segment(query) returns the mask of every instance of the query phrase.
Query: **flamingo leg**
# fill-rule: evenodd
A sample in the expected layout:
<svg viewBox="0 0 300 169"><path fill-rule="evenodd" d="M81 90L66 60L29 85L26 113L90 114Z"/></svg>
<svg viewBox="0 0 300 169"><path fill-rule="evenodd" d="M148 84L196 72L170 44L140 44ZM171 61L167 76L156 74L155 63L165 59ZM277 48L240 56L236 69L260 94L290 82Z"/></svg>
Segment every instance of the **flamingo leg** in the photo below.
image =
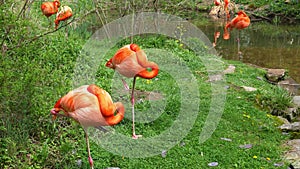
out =
<svg viewBox="0 0 300 169"><path fill-rule="evenodd" d="M88 135L86 131L86 129L84 129L86 140L87 147L88 153L88 158L91 169L95 169L93 167L93 160L91 156L89 142Z"/></svg>
<svg viewBox="0 0 300 169"><path fill-rule="evenodd" d="M240 40L239 36L240 32L238 29L237 36L238 50L238 55L241 60L242 57L242 52L240 50Z"/></svg>
<svg viewBox="0 0 300 169"><path fill-rule="evenodd" d="M136 79L136 77L134 77L133 82L133 84L131 96L132 112L132 127L133 133L132 138L134 139L138 139L138 138L143 136L141 135L136 135L135 132L135 118L134 114L135 116L134 110L134 106L135 102L134 97L134 91Z"/></svg>
<svg viewBox="0 0 300 169"><path fill-rule="evenodd" d="M51 20L50 20L48 16L47 19L49 23L49 28L51 28L52 24Z"/></svg>
<svg viewBox="0 0 300 169"><path fill-rule="evenodd" d="M238 49L238 54L240 51L240 43L239 34L239 30L237 33L237 37Z"/></svg>
<svg viewBox="0 0 300 169"><path fill-rule="evenodd" d="M125 90L129 90L129 87L124 79L122 79L122 80Z"/></svg>
<svg viewBox="0 0 300 169"><path fill-rule="evenodd" d="M66 25L65 29L66 35L65 35L67 39L68 37L68 27Z"/></svg>

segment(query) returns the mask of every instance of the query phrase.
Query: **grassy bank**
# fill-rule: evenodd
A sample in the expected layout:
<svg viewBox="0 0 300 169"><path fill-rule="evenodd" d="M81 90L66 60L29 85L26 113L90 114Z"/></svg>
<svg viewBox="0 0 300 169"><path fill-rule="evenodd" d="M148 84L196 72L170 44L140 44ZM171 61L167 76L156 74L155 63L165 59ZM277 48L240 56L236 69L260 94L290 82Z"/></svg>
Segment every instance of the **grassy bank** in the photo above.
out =
<svg viewBox="0 0 300 169"><path fill-rule="evenodd" d="M264 76L265 71L250 67L238 62L231 62L223 60L224 67L230 63L236 66L235 73L226 75L226 85L227 91L225 107L221 120L213 134L207 141L201 144L199 142L199 136L209 111L211 98L211 88L204 66L194 53L184 48L175 40L153 37L137 38L135 42L146 48L155 45L162 49L168 50L182 58L188 66L196 79L199 86L200 98L200 107L197 118L192 128L182 140L168 151L165 159L159 154L149 158L135 159L114 155L92 142L92 152L95 163L95 168L103 168L111 166L117 166L121 168L180 168L191 167L206 168L208 163L216 161L219 163L219 168L275 168L274 163L282 162L281 156L284 149L280 144L288 137L282 135L278 129L277 121L265 111L261 110L256 104L256 99L263 93L275 93L280 89L256 78ZM77 168L77 161L82 159L82 168L87 168L86 156L86 149L83 131L79 125L67 119L60 119L55 122L51 121L49 111L57 99L68 91L72 89L72 76L74 64L83 44L84 40L79 41L77 36L71 34L67 40L58 33L49 39L54 41L57 37L56 45L65 47L58 49L48 46L43 50L34 50L33 47L42 41L19 50L18 55L7 55L0 60L3 64L1 80L1 105L2 109L1 116L1 168ZM156 80L148 81L139 78L137 86L139 90L153 91L153 90L162 92L166 98L166 107L162 111L160 117L151 123L137 124L138 133L143 134L145 138L157 135L173 124L180 110L180 89L172 79L167 72L162 71ZM112 83L108 79L112 77L113 72L104 68L100 68L96 84L111 92ZM129 137L131 133L131 122L128 118L114 128L119 132ZM138 110L153 114L149 108L149 101L142 101L137 106ZM237 86L243 85L254 87L259 91L247 92ZM266 100L275 100L282 95L267 95ZM243 149L238 146L252 143L253 148ZM220 138L228 138L232 141L225 141ZM112 52L122 45L114 47ZM130 109L126 110L130 118ZM277 105L271 102L267 104ZM129 101L124 98L123 102ZM36 53L33 57L32 52Z"/></svg>
<svg viewBox="0 0 300 169"><path fill-rule="evenodd" d="M269 110L262 107L256 103L267 103L269 108L276 107L280 103L285 92L257 77L264 77L264 71L241 63L217 59L225 69L230 63L236 66L235 72L223 76L225 83L221 84L226 93L226 100L223 113L215 131L204 143L199 143L199 136L204 126L210 110L213 98L219 95L212 96L212 84L209 80L208 71L204 60L177 40L160 36L149 35L134 38L134 42L138 44L145 50L153 48L167 51L172 55L163 55L159 56L157 52L149 50L148 54L149 60L154 59L160 66L164 67L156 78L152 80L137 79L137 89L141 91L153 91L161 94L161 99L157 101L148 99L143 95L138 96L136 108L138 112L137 116L143 117L146 122L148 117L153 117L152 121L147 123L137 123L137 133L143 134L145 139L157 136L167 131L173 125L181 120L185 122L191 120L191 129L183 128L179 124L175 134L183 134L183 139L169 140L175 144L168 148L161 144L161 151L167 150L165 157L160 153L150 157L138 158L125 157L128 152L121 154L113 154L91 140L92 154L96 168L116 167L127 168L205 168L212 162L218 162L218 168L277 168L273 164L284 162L281 156L284 149L281 145L289 137L282 134L277 128L279 124L276 118L268 114ZM31 19L18 19L18 10L1 13L1 24L6 25L1 28L1 35L9 49L1 54L0 80L1 84L0 141L0 168L88 168L87 156L84 133L81 127L70 119L59 118L56 122L51 120L50 111L57 99L73 89L74 85L75 69L78 57L87 54L82 49L91 35L88 21L79 26L70 27L67 36L64 29L45 35L31 42L31 38L48 31L46 18L42 21L38 21L38 5L34 4L36 10L31 11ZM115 101L120 101L129 106L129 94L115 92L121 85L120 78L114 76L114 71L104 67L105 60L111 57L118 48L130 42L130 39L125 39L110 49L104 59L100 62L95 75L95 83L111 93ZM172 69L172 65L179 65L189 70L190 76L196 86L191 87L200 94L191 93L190 99L183 98L185 89L189 89L190 78L185 79L180 76L182 70ZM131 132L130 108L126 107L126 118L119 124L114 127L115 131L130 138ZM186 108L186 112L195 110L194 116L184 116L185 110L180 109L187 105L197 105ZM258 88L253 92L247 92L239 86L243 85ZM3 10L11 7L11 3L0 7ZM204 54L202 58L211 58L210 54ZM176 56L177 60L167 60L172 56ZM179 82L175 80L177 76L184 79ZM288 103L279 106L284 109ZM194 99L200 99L196 103ZM145 149L142 153L148 153ZM181 115L181 119L176 118ZM97 53L91 54L97 56Z"/></svg>

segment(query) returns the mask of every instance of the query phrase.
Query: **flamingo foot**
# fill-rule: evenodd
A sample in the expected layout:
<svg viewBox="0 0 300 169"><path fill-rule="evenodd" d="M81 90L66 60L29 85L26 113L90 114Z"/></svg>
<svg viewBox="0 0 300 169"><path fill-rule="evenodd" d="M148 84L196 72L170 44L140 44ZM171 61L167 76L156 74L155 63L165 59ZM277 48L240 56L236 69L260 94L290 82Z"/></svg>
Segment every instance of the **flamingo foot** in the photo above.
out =
<svg viewBox="0 0 300 169"><path fill-rule="evenodd" d="M139 139L137 138L142 137L142 135L138 135L134 134L132 135L132 139Z"/></svg>
<svg viewBox="0 0 300 169"><path fill-rule="evenodd" d="M88 157L88 158L90 165L91 169L95 169L93 167L93 160L91 156Z"/></svg>

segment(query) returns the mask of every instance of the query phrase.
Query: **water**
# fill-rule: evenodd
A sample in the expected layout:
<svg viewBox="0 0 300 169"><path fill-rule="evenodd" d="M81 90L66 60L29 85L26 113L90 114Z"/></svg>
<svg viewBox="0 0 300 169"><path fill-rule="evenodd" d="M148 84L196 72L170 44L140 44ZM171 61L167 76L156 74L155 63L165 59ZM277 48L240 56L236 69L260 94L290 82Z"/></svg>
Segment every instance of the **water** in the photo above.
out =
<svg viewBox="0 0 300 169"><path fill-rule="evenodd" d="M266 31L261 29L261 24L256 23L252 23L249 27L241 31L233 30L230 35L231 38L228 40L223 40L222 36L223 34L223 29L219 23L212 22L212 23L205 26L198 26L207 36L213 42L214 31L220 31L221 33L220 37L217 42L217 46L215 47L220 56L226 59L231 60L239 60L245 63L250 63L259 66L267 68L280 68L287 69L289 74L296 82L300 83L300 25L294 26L274 26ZM240 50L242 53L242 58L238 54L238 45L236 40L238 35L240 39ZM282 33L277 33L275 32L280 29Z"/></svg>

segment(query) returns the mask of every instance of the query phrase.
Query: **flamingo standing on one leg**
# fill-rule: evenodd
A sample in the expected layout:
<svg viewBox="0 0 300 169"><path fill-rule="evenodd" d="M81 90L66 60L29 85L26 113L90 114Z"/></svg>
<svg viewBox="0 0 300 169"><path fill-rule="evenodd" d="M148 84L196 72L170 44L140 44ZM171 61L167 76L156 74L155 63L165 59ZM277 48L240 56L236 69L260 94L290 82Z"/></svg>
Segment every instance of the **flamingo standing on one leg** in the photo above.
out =
<svg viewBox="0 0 300 169"><path fill-rule="evenodd" d="M250 25L250 19L247 15L243 10L241 10L236 14L238 15L234 18L227 24L226 25L224 29L224 33L223 37L224 39L228 39L230 38L229 31L230 31L234 28L235 28L239 30L246 28ZM238 44L238 53L240 53L239 33L237 38Z"/></svg>
<svg viewBox="0 0 300 169"><path fill-rule="evenodd" d="M141 50L139 46L135 44L131 44L123 47L119 49L116 53L106 64L107 67L114 69L120 73L122 75L126 77L131 78L133 77L133 83L131 95L132 113L132 126L133 134L131 138L136 139L142 135L136 135L135 131L134 118L134 91L136 79L136 77L139 77L147 79L151 79L157 76L159 69L158 65L156 63L148 61L146 55L143 50ZM124 81L122 82L124 83L126 88L128 87Z"/></svg>
<svg viewBox="0 0 300 169"><path fill-rule="evenodd" d="M60 21L64 21L70 18L70 16L71 18L73 14L72 13L72 9L68 6L63 6L62 8L57 14L56 18L54 22L55 22L55 28L56 30L58 26L60 22Z"/></svg>
<svg viewBox="0 0 300 169"><path fill-rule="evenodd" d="M228 6L230 2L230 0L224 0L224 7L226 14L226 18L229 19L230 18L229 9L228 11Z"/></svg>
<svg viewBox="0 0 300 169"><path fill-rule="evenodd" d="M221 32L217 31L214 33L214 38L213 47L215 47L217 42L218 37L219 39L220 33Z"/></svg>
<svg viewBox="0 0 300 169"><path fill-rule="evenodd" d="M219 6L221 4L220 0L214 0L214 4L217 6Z"/></svg>
<svg viewBox="0 0 300 169"><path fill-rule="evenodd" d="M50 16L57 13L58 11L59 6L60 8L60 2L59 0L55 0L52 2L44 2L41 4L41 8L42 12L47 18L51 26L51 23L49 19Z"/></svg>
<svg viewBox="0 0 300 169"><path fill-rule="evenodd" d="M125 110L123 104L119 102L113 103L110 95L104 90L95 85L85 85L71 91L66 95L59 99L56 103L54 107L51 111L54 120L58 116L70 117L81 124L83 126L85 134L87 147L88 151L88 158L91 168L93 168L93 162L90 151L89 142L87 131L87 128L91 126L94 127L110 126L118 124L124 117ZM59 114L60 110L64 112L64 114Z"/></svg>

